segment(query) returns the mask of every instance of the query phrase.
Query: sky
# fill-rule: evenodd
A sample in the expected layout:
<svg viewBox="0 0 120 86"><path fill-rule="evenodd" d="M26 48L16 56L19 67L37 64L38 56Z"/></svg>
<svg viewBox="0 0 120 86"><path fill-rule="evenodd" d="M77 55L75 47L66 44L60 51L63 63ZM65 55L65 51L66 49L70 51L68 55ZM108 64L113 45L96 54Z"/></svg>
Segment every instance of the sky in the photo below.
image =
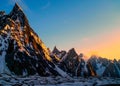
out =
<svg viewBox="0 0 120 86"><path fill-rule="evenodd" d="M25 13L28 19L31 26L34 30L36 32L46 45L48 47L52 50L56 45L59 50L68 50L74 47L78 54L83 53L87 56L94 55L96 55L104 57L111 59L119 59L120 57L120 0L35 0L1 0L0 3L0 10L5 10L7 14L10 12L16 2L19 4Z"/></svg>

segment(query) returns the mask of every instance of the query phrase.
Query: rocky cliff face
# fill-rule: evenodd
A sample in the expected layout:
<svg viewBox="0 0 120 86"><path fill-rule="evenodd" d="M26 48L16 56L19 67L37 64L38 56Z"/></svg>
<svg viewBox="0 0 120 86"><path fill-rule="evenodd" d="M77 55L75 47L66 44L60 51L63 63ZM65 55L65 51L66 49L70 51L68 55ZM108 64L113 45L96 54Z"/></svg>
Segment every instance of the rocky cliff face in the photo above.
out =
<svg viewBox="0 0 120 86"><path fill-rule="evenodd" d="M120 63L119 65L118 61L114 60L115 61L111 61L108 65L103 73L103 76L110 77L120 77Z"/></svg>
<svg viewBox="0 0 120 86"><path fill-rule="evenodd" d="M75 50L74 48L70 49L67 53L66 50L64 54L64 51L60 51L55 47L53 51L53 53L59 57L60 58L61 58L59 62L59 67L67 73L72 76L81 76L85 77L90 76L96 76L96 74L91 64L92 63L89 63L85 62L83 54L78 55Z"/></svg>
<svg viewBox="0 0 120 86"><path fill-rule="evenodd" d="M95 56L91 56L89 60L88 61L90 64L91 62L91 65L95 71L98 76L102 76L103 74L103 73L110 62L108 59L100 57Z"/></svg>
<svg viewBox="0 0 120 86"><path fill-rule="evenodd" d="M61 70L54 64L52 59L49 54L48 50L42 41L38 36L33 30L30 26L28 21L25 15L22 10L18 5L19 4L15 4L15 5L12 11L8 15L2 14L0 16L0 67L0 73L9 73L19 75L29 75L38 74L42 76L53 75L67 75Z"/></svg>
<svg viewBox="0 0 120 86"><path fill-rule="evenodd" d="M120 66L119 61L115 60L110 60L105 58L94 56L93 56L88 60L89 64L90 62L92 66L95 71L97 76L101 76L110 77L120 77Z"/></svg>
<svg viewBox="0 0 120 86"><path fill-rule="evenodd" d="M55 55L61 59L62 59L62 58L67 52L64 50L61 51L57 49L56 45L51 53Z"/></svg>

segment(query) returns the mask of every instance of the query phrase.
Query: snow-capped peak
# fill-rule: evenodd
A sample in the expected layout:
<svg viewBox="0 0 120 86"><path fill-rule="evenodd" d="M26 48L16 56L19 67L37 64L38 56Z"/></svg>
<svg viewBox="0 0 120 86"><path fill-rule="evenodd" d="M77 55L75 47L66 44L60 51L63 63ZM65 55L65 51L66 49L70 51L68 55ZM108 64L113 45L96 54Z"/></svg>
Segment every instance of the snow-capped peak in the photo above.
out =
<svg viewBox="0 0 120 86"><path fill-rule="evenodd" d="M0 67L1 65L0 73L3 73L7 71L6 69L8 69L9 70L11 74L19 75L23 75L24 76L29 75L38 74L42 76L47 76L52 74L53 75L63 75L60 73L63 73L67 75L64 71L59 72L60 69L53 63L52 59L49 54L48 50L44 43L42 41L30 26L28 21L27 18L22 10L18 4L16 3L13 9L10 13L11 14L5 15L0 17L0 54Z"/></svg>

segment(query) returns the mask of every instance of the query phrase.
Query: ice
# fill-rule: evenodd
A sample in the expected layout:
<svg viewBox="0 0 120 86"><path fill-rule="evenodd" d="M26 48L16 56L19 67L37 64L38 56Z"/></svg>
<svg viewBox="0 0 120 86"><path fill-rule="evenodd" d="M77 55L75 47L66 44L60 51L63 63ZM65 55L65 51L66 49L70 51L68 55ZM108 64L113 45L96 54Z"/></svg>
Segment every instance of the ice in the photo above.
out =
<svg viewBox="0 0 120 86"><path fill-rule="evenodd" d="M62 78L63 77L69 78L69 76L62 70L55 65L55 70L58 70L56 71L60 73L58 74L61 74Z"/></svg>
<svg viewBox="0 0 120 86"><path fill-rule="evenodd" d="M14 76L3 74L0 76L0 84L6 86L14 86L12 85L19 86L17 85L26 86L99 86L104 85L117 84L115 85L114 86L118 85L116 86L119 86L120 84L120 78L116 78L104 77L91 77L85 78L79 77L75 78L73 77L72 79L68 79L63 77L58 76L54 77L56 76L46 77L41 77L37 75L26 77L20 77Z"/></svg>
<svg viewBox="0 0 120 86"><path fill-rule="evenodd" d="M4 40L8 40L7 39L9 35L9 33L6 39L1 38L3 37L1 35L0 37L1 41L0 42L1 46L0 47L0 53L1 51L0 58L0 73L6 73L4 72L10 73L10 72L7 67L6 64L5 60L6 50L8 47Z"/></svg>
<svg viewBox="0 0 120 86"><path fill-rule="evenodd" d="M6 52L5 51L1 53L3 54L0 56L0 73L3 73L5 69L5 58Z"/></svg>
<svg viewBox="0 0 120 86"><path fill-rule="evenodd" d="M97 66L98 67L97 71L96 71L98 76L101 76L103 73L106 67L102 66L102 63L98 63Z"/></svg>
<svg viewBox="0 0 120 86"><path fill-rule="evenodd" d="M65 60L65 59L68 54L67 52L63 57L62 56L61 62Z"/></svg>
<svg viewBox="0 0 120 86"><path fill-rule="evenodd" d="M5 57L6 53L4 50L2 53L2 55L0 55L0 73L6 73L10 74L10 72L6 65L5 61Z"/></svg>

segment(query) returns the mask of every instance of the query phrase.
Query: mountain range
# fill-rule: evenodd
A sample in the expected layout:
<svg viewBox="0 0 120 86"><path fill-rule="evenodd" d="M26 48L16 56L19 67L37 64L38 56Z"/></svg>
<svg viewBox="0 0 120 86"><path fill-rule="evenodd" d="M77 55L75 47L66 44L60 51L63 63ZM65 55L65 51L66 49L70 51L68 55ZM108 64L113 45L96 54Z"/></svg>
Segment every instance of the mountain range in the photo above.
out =
<svg viewBox="0 0 120 86"><path fill-rule="evenodd" d="M52 52L54 54L60 58L59 64L58 65L59 67L70 75L73 76L80 76L87 77L92 76L103 77L101 76L106 77L120 77L120 60L118 61L114 59L115 60L110 60L106 58L103 58L98 56L92 55L94 56L91 56L86 62L84 54L80 53L80 55L77 54L74 48L71 49L67 52L62 50L61 52L60 50L55 47L57 46L55 46Z"/></svg>
<svg viewBox="0 0 120 86"><path fill-rule="evenodd" d="M80 77L87 77L92 76L97 77L95 76L115 77L120 77L120 59L119 61L113 60L109 60L105 58L95 56L91 56L88 60L89 61L84 60L84 54L77 54L74 48L70 49L68 52L64 50L60 51L61 50L58 50L56 46L54 47L53 51L49 51L51 50L47 48L43 42L34 31L30 26L28 20L20 6L17 4L16 3L12 10L9 14L5 14L5 12L4 11L0 11L0 73L5 73L19 76L23 76L36 75L36 74L40 76L60 76L69 78L68 77L70 76L75 77L73 76Z"/></svg>

